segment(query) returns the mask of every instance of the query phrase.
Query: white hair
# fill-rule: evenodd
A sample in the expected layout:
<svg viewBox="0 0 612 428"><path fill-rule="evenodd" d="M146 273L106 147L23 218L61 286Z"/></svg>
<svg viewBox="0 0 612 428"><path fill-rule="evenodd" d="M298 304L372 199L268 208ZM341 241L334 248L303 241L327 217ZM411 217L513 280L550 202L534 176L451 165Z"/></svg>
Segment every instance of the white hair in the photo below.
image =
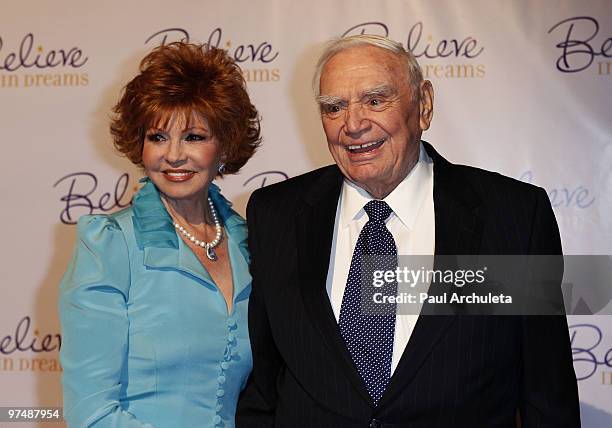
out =
<svg viewBox="0 0 612 428"><path fill-rule="evenodd" d="M391 52L397 56L406 65L406 72L409 83L418 95L420 84L423 80L421 69L414 55L408 50L403 47L400 43L383 36L363 34L334 39L330 41L321 55L317 63L312 83L315 97L319 97L320 93L320 81L323 68L332 57L338 53L353 47L369 45L381 48Z"/></svg>

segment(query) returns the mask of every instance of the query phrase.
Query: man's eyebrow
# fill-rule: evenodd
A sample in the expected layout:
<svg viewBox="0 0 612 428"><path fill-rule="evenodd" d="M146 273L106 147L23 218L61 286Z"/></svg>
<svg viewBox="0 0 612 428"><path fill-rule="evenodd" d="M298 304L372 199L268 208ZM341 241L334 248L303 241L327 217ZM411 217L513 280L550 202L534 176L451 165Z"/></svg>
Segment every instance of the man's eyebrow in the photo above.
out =
<svg viewBox="0 0 612 428"><path fill-rule="evenodd" d="M323 95L318 95L316 99L317 103L322 106L326 105L330 105L339 104L345 101L341 98L337 96Z"/></svg>
<svg viewBox="0 0 612 428"><path fill-rule="evenodd" d="M393 86L386 84L382 84L380 85L366 89L361 93L361 99L370 98L376 96L384 97L388 97L393 95L397 93L397 90ZM324 106L347 103L347 101L340 97L331 95L320 95L315 99L319 105Z"/></svg>
<svg viewBox="0 0 612 428"><path fill-rule="evenodd" d="M376 96L388 97L397 93L396 89L391 86L386 84L382 84L365 90L362 93L361 98L370 98Z"/></svg>

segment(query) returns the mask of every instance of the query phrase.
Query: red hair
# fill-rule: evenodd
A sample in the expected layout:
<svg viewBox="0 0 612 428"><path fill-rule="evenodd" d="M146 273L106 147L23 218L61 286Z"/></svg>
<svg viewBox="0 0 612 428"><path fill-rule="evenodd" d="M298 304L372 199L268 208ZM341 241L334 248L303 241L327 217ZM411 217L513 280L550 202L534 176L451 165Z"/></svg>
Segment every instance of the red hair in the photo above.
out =
<svg viewBox="0 0 612 428"><path fill-rule="evenodd" d="M113 109L115 116L111 123L110 128L115 147L136 165L142 166L142 154L145 130L160 120L169 119L176 111L188 118L195 112L201 115L207 122L214 137L219 141L222 159L225 164L225 173L236 173L254 153L261 142L259 117L257 111L250 101L243 76L239 67L223 50L208 46L181 42L175 42L158 46L141 61L139 74L127 84L119 101Z"/></svg>

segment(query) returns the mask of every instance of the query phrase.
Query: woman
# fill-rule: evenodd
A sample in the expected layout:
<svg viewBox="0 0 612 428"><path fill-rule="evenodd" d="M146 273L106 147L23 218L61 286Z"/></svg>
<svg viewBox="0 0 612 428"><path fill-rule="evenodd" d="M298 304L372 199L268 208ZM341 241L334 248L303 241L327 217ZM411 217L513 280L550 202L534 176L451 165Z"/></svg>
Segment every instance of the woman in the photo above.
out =
<svg viewBox="0 0 612 428"><path fill-rule="evenodd" d="M62 357L65 416L70 427L164 427L233 426L237 399L251 369L252 362L247 327L247 307L250 284L245 223L220 194L213 182L214 177L237 172L252 155L260 142L259 116L249 99L240 69L222 50L185 43L173 43L154 49L141 63L140 74L129 83L114 110L116 115L110 127L116 148L145 171L144 184L128 208L111 215L84 216L79 222L75 254L61 284L60 307L63 338Z"/></svg>

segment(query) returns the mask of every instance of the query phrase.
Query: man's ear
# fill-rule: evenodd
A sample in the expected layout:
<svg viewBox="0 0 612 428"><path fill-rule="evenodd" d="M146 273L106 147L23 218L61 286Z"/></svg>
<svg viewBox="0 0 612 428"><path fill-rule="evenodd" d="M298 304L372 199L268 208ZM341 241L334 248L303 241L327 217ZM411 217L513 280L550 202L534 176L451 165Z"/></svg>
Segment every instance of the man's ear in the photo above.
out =
<svg viewBox="0 0 612 428"><path fill-rule="evenodd" d="M424 131L428 129L430 125L431 121L433 117L433 103L434 99L433 86L429 80L423 80L420 85L420 94L419 117L420 121L419 122L421 130Z"/></svg>

